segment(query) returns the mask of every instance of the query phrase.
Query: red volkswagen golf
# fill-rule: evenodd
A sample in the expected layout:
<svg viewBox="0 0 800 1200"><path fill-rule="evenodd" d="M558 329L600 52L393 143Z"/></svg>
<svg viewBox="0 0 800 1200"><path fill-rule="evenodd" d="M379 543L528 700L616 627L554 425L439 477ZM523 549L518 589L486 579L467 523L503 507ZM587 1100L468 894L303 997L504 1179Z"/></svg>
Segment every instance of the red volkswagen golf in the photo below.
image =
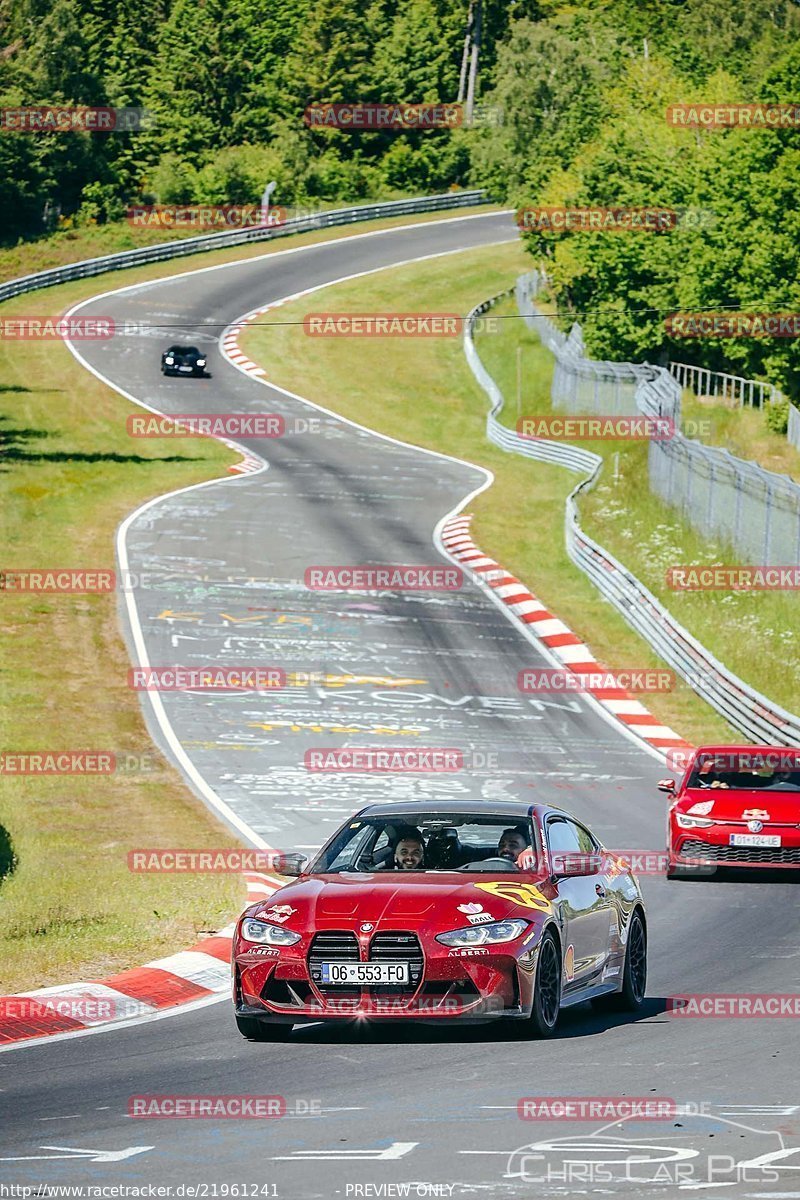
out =
<svg viewBox="0 0 800 1200"><path fill-rule="evenodd" d="M671 797L668 819L668 873L672 878L698 872L708 874L708 868L719 866L753 868L800 867L800 749L764 746L706 746L696 749L687 761L680 785L673 779L662 780L659 787Z"/></svg>
<svg viewBox="0 0 800 1200"><path fill-rule="evenodd" d="M583 824L559 809L521 803L461 802L457 804L373 804L350 817L308 866L303 856L287 856L283 870L298 879L246 910L238 922L233 943L233 995L237 1025L244 1037L259 1041L284 1039L293 1024L330 1020L380 1020L515 1019L532 1036L547 1036L554 1032L561 1008L591 999L597 1006L636 1010L644 1000L647 966L646 916L637 880Z"/></svg>

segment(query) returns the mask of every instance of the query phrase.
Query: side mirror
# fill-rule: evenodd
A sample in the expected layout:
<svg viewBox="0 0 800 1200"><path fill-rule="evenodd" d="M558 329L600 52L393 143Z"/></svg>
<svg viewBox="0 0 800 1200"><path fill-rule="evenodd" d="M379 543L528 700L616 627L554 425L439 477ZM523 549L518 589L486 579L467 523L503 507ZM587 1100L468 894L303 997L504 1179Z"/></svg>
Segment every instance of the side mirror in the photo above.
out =
<svg viewBox="0 0 800 1200"><path fill-rule="evenodd" d="M298 877L302 875L309 861L308 856L300 853L289 853L277 855L274 861L274 870L279 874L288 877Z"/></svg>
<svg viewBox="0 0 800 1200"><path fill-rule="evenodd" d="M599 873L603 864L601 855L594 853L557 852L551 856L551 868L554 875L560 878L569 877L582 877L589 876Z"/></svg>
<svg viewBox="0 0 800 1200"><path fill-rule="evenodd" d="M676 788L676 784L675 780L669 779L662 779L657 783L658 790L675 795Z"/></svg>

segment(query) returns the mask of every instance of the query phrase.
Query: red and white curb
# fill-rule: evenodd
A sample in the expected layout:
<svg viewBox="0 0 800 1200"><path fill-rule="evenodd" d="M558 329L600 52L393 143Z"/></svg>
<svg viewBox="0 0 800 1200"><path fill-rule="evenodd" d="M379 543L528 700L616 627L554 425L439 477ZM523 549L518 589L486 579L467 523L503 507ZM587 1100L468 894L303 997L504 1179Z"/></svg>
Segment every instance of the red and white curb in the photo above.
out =
<svg viewBox="0 0 800 1200"><path fill-rule="evenodd" d="M306 289L283 298L278 299L260 308L252 310L246 314L235 324L226 329L221 339L222 350L226 357L242 371L247 374L262 379L267 379L266 370L255 363L246 355L242 352L238 339L242 331L249 323L256 322L258 318L283 305L290 301L294 301L319 289L315 287Z"/></svg>
<svg viewBox="0 0 800 1200"><path fill-rule="evenodd" d="M270 310L283 304L285 300L278 300L263 308L250 312L236 324L226 329L220 343L224 354L230 361L246 374L262 380L266 379L266 371L246 356L240 348L238 338L244 326ZM237 447L243 455L242 461L230 467L229 471L241 474L250 474L262 469L262 461L251 456Z"/></svg>
<svg viewBox="0 0 800 1200"><path fill-rule="evenodd" d="M613 674L613 670L598 662L585 643L535 597L524 584L476 546L469 533L472 515L462 514L448 520L442 529L441 540L446 550L467 571L493 589L514 617L532 632L569 671ZM631 732L659 751L677 748L691 748L690 744L671 728L660 723L634 695L622 688L606 687L586 687L586 691Z"/></svg>
<svg viewBox="0 0 800 1200"><path fill-rule="evenodd" d="M199 942L186 950L123 972L101 981L76 982L0 997L0 1050L11 1044L139 1019L228 992L231 985L231 946L235 923ZM266 875L256 872L245 872L249 904L269 897L282 884Z"/></svg>

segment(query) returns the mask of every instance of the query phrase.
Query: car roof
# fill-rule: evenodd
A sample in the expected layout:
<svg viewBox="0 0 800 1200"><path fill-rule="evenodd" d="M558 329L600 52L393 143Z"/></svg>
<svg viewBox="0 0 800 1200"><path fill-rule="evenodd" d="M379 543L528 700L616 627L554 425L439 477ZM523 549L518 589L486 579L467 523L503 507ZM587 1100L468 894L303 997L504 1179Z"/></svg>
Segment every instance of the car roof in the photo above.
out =
<svg viewBox="0 0 800 1200"><path fill-rule="evenodd" d="M525 801L488 801L484 800L442 801L426 801L373 803L358 811L357 815L364 817L384 817L398 814L407 815L422 815L434 812L443 816L462 814L484 815L488 817L497 816L519 820L528 816L533 806Z"/></svg>
<svg viewBox="0 0 800 1200"><path fill-rule="evenodd" d="M174 344L167 348L167 352L174 351L186 352L191 351L199 353L198 347L192 345Z"/></svg>

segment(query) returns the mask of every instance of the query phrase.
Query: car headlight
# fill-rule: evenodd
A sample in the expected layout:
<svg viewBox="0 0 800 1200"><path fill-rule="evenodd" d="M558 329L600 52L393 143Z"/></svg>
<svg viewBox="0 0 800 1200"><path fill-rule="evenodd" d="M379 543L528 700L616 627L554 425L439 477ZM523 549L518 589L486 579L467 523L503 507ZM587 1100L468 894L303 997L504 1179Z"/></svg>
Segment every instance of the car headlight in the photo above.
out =
<svg viewBox="0 0 800 1200"><path fill-rule="evenodd" d="M174 358L171 356L167 356L165 359L165 364L170 365L174 364Z"/></svg>
<svg viewBox="0 0 800 1200"><path fill-rule="evenodd" d="M522 919L514 919L505 921L489 923L479 926L472 926L449 931L435 936L436 940L445 945L453 947L468 947L472 946L507 943L516 939L528 928L528 922Z"/></svg>
<svg viewBox="0 0 800 1200"><path fill-rule="evenodd" d="M689 815L678 812L676 816L678 827L687 829L712 826L715 822L711 819Z"/></svg>
<svg viewBox="0 0 800 1200"><path fill-rule="evenodd" d="M241 928L241 935L244 940L261 944L280 946L288 946L293 945L301 939L301 934L272 924L249 918L243 921Z"/></svg>
<svg viewBox="0 0 800 1200"><path fill-rule="evenodd" d="M200 358L196 360L196 365L199 367L204 367L206 364L206 360L201 358Z"/></svg>

